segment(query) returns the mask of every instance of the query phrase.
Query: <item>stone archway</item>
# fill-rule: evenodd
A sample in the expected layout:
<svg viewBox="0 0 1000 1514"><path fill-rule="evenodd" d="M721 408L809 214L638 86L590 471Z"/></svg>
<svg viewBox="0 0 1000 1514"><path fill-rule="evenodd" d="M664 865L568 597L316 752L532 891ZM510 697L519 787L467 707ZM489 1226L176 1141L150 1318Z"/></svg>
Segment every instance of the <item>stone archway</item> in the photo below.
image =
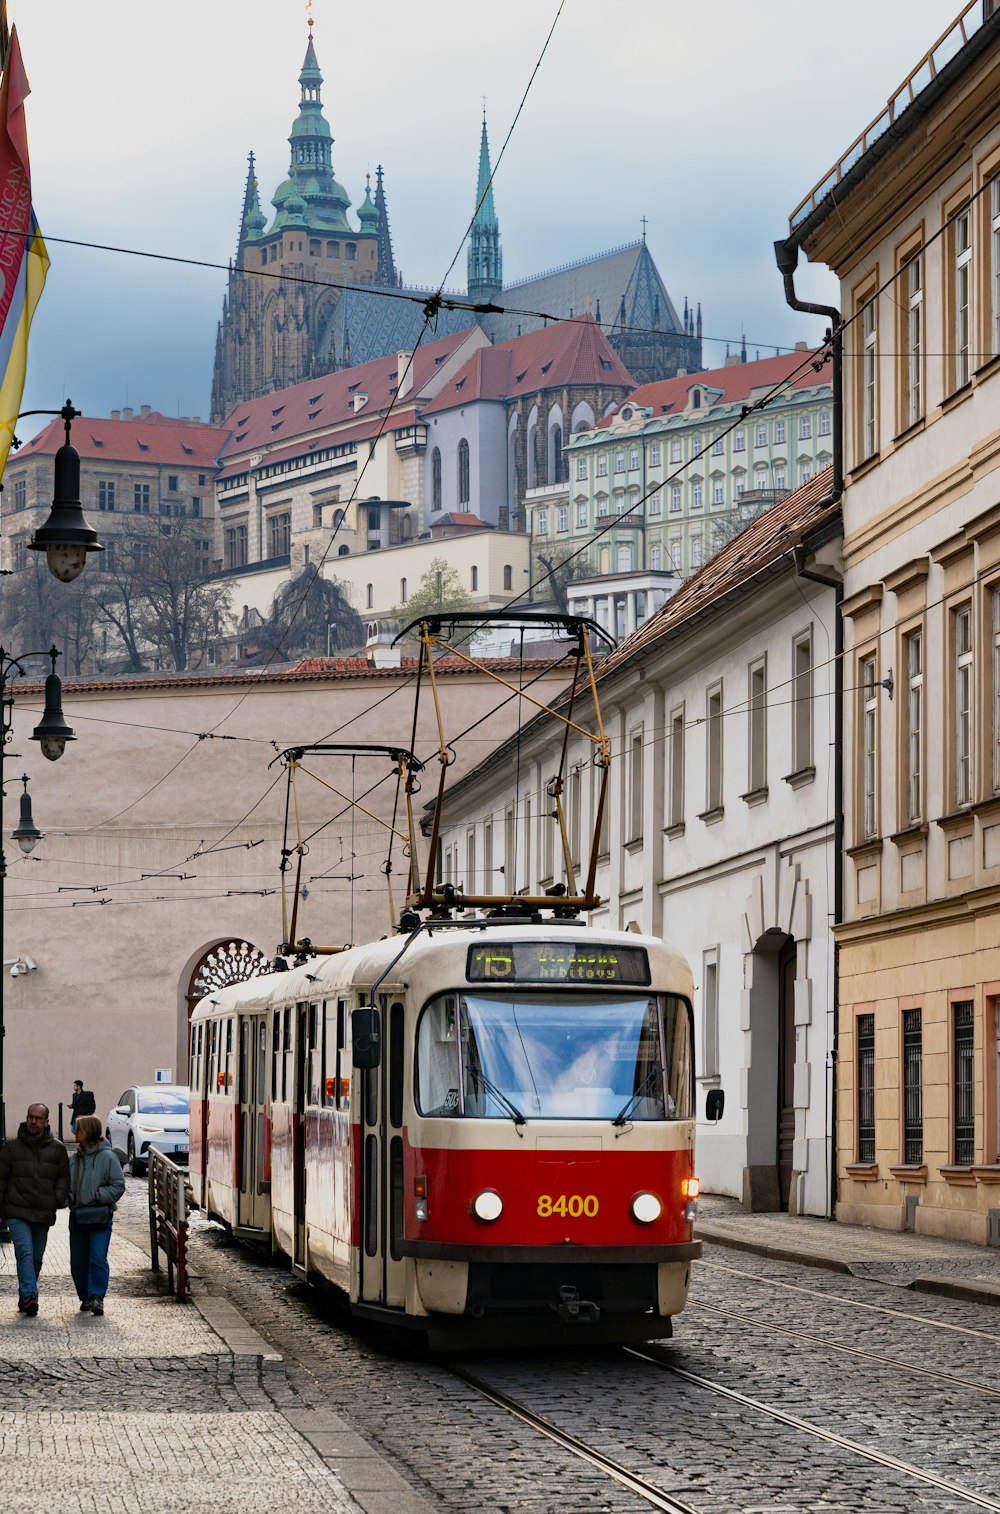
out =
<svg viewBox="0 0 1000 1514"><path fill-rule="evenodd" d="M756 1212L783 1210L799 1213L802 1178L806 1161L805 1121L809 1084L805 1034L799 1032L799 1006L809 1002L809 984L805 972L811 925L810 894L798 864L786 863L779 877L776 897L767 908L763 877L756 878L744 915L744 982L741 1023L745 1036L742 1100L745 1112L746 1146L742 1196L745 1207Z"/></svg>

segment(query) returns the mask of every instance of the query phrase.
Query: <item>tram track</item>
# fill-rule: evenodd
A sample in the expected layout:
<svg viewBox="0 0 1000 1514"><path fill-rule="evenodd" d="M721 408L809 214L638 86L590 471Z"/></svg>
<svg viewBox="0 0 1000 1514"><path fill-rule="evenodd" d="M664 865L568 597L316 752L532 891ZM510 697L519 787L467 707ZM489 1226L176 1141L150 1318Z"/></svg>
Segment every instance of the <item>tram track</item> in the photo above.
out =
<svg viewBox="0 0 1000 1514"><path fill-rule="evenodd" d="M938 1473L922 1468L874 1448L864 1446L855 1441L758 1400L664 1359L656 1347L625 1347L623 1352L632 1358L652 1364L682 1381L703 1389L774 1420L796 1431L818 1439L947 1494L952 1498L985 1509L1000 1511L1000 1499L967 1488Z"/></svg>

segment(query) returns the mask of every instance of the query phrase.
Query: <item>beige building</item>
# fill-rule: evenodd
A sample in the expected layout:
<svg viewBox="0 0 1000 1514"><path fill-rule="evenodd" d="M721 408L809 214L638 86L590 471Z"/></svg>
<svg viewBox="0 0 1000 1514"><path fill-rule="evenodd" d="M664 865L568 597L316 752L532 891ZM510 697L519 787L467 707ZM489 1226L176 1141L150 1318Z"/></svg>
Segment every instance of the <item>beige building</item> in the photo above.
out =
<svg viewBox="0 0 1000 1514"><path fill-rule="evenodd" d="M890 104L792 214L790 243L838 274L845 325L844 664L844 916L839 928L838 1124L839 1218L1000 1244L997 1015L1000 1004L1000 188L1000 14L972 3L890 99Z"/></svg>
<svg viewBox="0 0 1000 1514"><path fill-rule="evenodd" d="M101 1116L129 1083L152 1081L158 1068L185 1079L188 994L207 953L224 948L208 981L223 981L230 942L271 957L285 934L279 889L286 778L275 752L292 744L341 741L409 744L412 729L414 667L377 670L357 660L339 664L322 659L296 671L126 678L65 684L63 707L76 736L57 763L42 762L29 733L40 717L42 690L18 689L12 749L25 757L36 822L45 835L28 858L8 841L4 951L5 1089L9 1128L15 1128L29 1100L68 1101L76 1076L94 1091ZM390 929L385 841L397 794L387 758L310 758L296 788L303 835L309 838L299 883L297 934L323 946L375 938ZM453 731L484 719L468 742L456 742L458 772L508 735L515 719L504 689L471 668L439 665L438 688ZM437 782L433 705L425 701L417 738L418 755L428 762L424 794ZM404 896L408 867L397 837L390 874L397 914ZM5 821L14 824L14 786L9 782ZM33 969L8 975L14 962L34 963ZM348 803L361 797L371 819ZM294 896L295 857L287 877Z"/></svg>

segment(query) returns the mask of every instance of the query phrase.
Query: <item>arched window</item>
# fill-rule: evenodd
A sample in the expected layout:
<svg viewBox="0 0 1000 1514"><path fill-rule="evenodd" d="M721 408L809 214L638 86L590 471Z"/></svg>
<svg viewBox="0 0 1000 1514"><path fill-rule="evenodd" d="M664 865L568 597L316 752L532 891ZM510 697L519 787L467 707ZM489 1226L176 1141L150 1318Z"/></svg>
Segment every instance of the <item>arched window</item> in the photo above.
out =
<svg viewBox="0 0 1000 1514"><path fill-rule="evenodd" d="M470 579L470 587L472 592L476 592L479 586L478 577L478 566L472 564Z"/></svg>
<svg viewBox="0 0 1000 1514"><path fill-rule="evenodd" d="M400 582L400 603L406 605L408 598L408 590L406 578L402 578Z"/></svg>
<svg viewBox="0 0 1000 1514"><path fill-rule="evenodd" d="M549 458L548 462L550 475L549 482L555 483L564 482L563 464L562 427L557 424L550 429L550 437Z"/></svg>
<svg viewBox="0 0 1000 1514"><path fill-rule="evenodd" d="M366 585L366 608L373 609L374 601L374 587L372 583Z"/></svg>
<svg viewBox="0 0 1000 1514"><path fill-rule="evenodd" d="M435 447L432 452L431 463L431 503L433 511L439 511L442 507L442 469L440 448Z"/></svg>
<svg viewBox="0 0 1000 1514"><path fill-rule="evenodd" d="M512 565L504 565L503 572L503 588L506 592L512 590Z"/></svg>
<svg viewBox="0 0 1000 1514"><path fill-rule="evenodd" d="M536 462L535 458L536 440L536 425L532 423L528 426L526 448L526 463L527 489L533 489L536 485Z"/></svg>
<svg viewBox="0 0 1000 1514"><path fill-rule="evenodd" d="M466 439L462 438L459 443L457 457L458 485L458 504L468 504L470 500L470 462L469 445Z"/></svg>
<svg viewBox="0 0 1000 1514"><path fill-rule="evenodd" d="M653 544L650 549L650 569L654 571L659 571L661 564L661 548L659 544Z"/></svg>
<svg viewBox="0 0 1000 1514"><path fill-rule="evenodd" d="M631 561L631 547L627 545L620 545L617 550L617 568L618 572L630 572L632 564Z"/></svg>
<svg viewBox="0 0 1000 1514"><path fill-rule="evenodd" d="M350 547L346 544L342 544L338 549L338 556L345 557L350 554Z"/></svg>

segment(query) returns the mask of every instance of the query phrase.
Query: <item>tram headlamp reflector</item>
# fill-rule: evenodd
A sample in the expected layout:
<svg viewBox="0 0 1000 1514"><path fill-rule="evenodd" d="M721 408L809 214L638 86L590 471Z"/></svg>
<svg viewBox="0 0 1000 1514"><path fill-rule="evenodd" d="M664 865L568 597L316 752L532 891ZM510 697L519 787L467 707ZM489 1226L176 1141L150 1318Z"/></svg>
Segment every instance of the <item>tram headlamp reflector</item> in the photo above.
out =
<svg viewBox="0 0 1000 1514"><path fill-rule="evenodd" d="M693 1176L681 1180L681 1194L686 1198L696 1199L700 1194L700 1179Z"/></svg>
<svg viewBox="0 0 1000 1514"><path fill-rule="evenodd" d="M496 1221L503 1212L503 1202L501 1196L494 1190L483 1190L473 1199L472 1206L473 1212L479 1220L488 1223Z"/></svg>
<svg viewBox="0 0 1000 1514"><path fill-rule="evenodd" d="M418 1221L427 1221L428 1217L428 1204L426 1198L419 1198L415 1200L415 1216Z"/></svg>
<svg viewBox="0 0 1000 1514"><path fill-rule="evenodd" d="M641 1224L651 1224L659 1218L662 1212L662 1203L656 1195L648 1192L643 1192L636 1195L632 1200L631 1207L634 1218Z"/></svg>

